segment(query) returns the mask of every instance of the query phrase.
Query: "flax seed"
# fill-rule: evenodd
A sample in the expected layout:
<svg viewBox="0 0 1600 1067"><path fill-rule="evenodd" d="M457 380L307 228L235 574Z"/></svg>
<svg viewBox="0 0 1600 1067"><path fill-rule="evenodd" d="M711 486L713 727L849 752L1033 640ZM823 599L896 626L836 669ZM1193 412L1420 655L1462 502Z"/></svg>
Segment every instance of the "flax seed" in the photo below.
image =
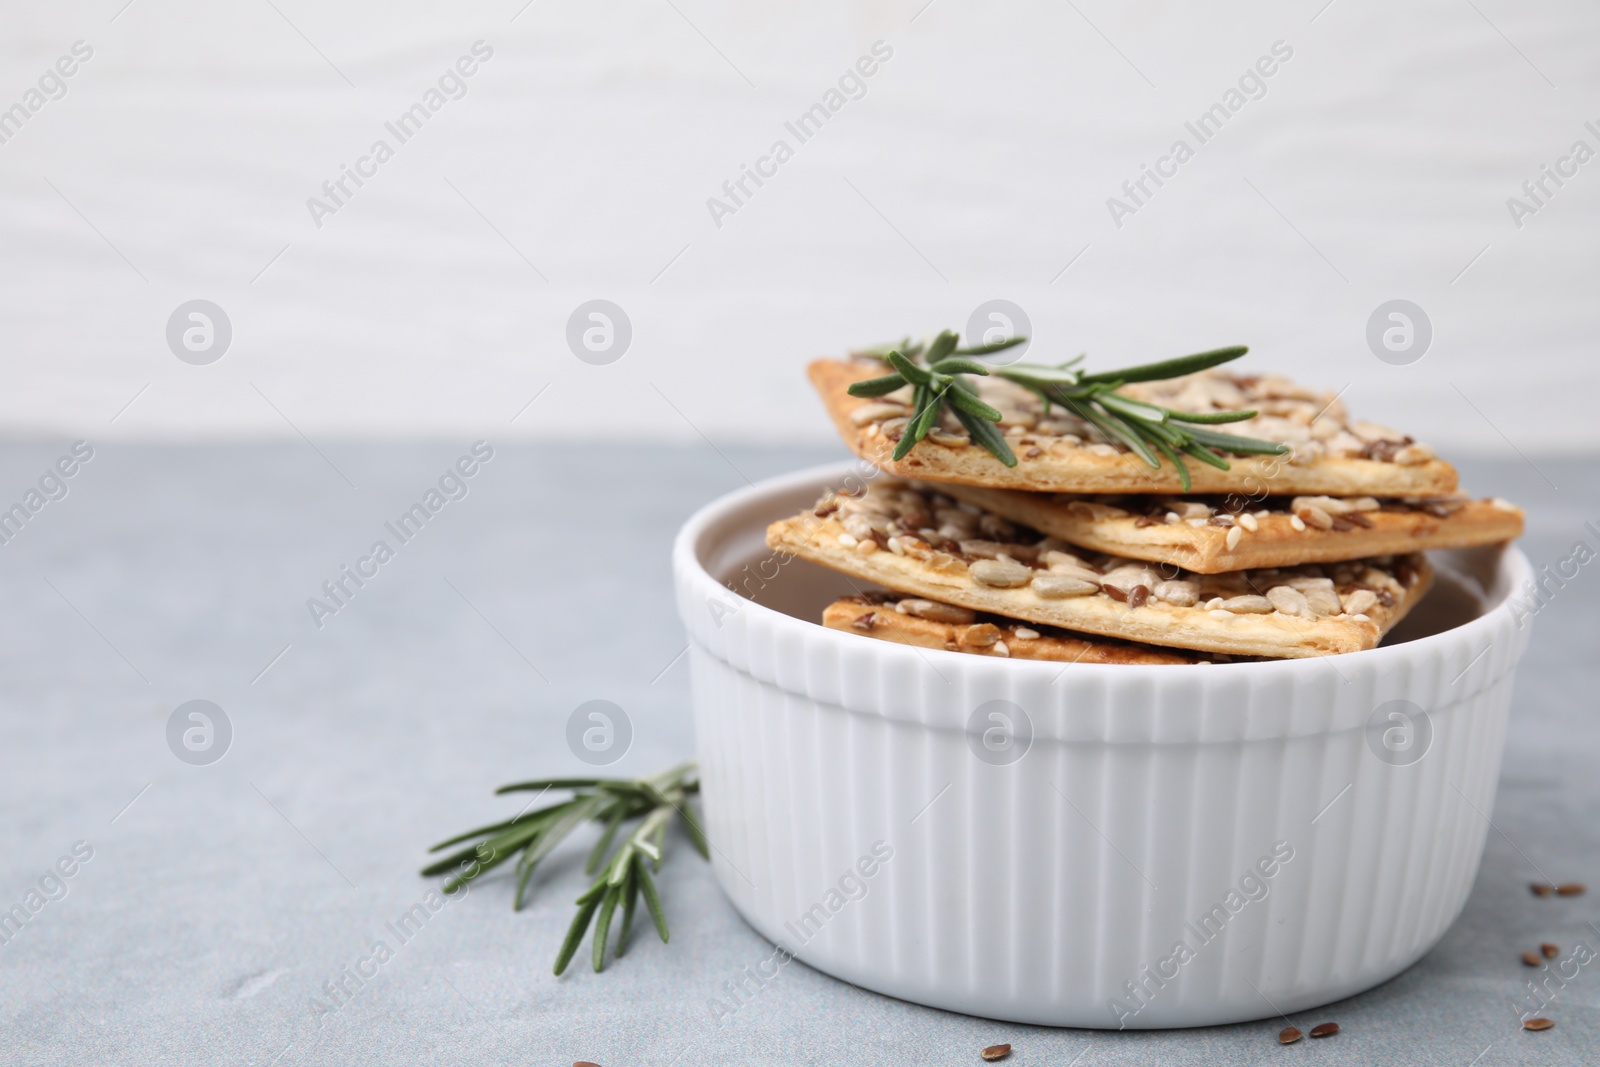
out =
<svg viewBox="0 0 1600 1067"><path fill-rule="evenodd" d="M1543 1031L1551 1028L1554 1024L1551 1019L1544 1017L1534 1017L1523 1021L1523 1028L1530 1031Z"/></svg>
<svg viewBox="0 0 1600 1067"><path fill-rule="evenodd" d="M990 1046L983 1049L980 1054L982 1059L986 1061L994 1061L1002 1059L1009 1055L1012 1050L1012 1046L1009 1043Z"/></svg>
<svg viewBox="0 0 1600 1067"><path fill-rule="evenodd" d="M1547 942L1541 944L1540 949L1542 956L1546 959L1554 959L1559 955L1560 949L1556 944Z"/></svg>
<svg viewBox="0 0 1600 1067"><path fill-rule="evenodd" d="M1297 1028L1292 1025L1281 1030L1278 1035L1278 1040L1280 1044L1291 1044L1300 1041L1304 1036L1302 1032Z"/></svg>
<svg viewBox="0 0 1600 1067"><path fill-rule="evenodd" d="M1339 1025L1334 1022L1327 1022L1313 1027L1308 1035L1313 1038L1322 1038L1334 1036L1340 1031Z"/></svg>
<svg viewBox="0 0 1600 1067"><path fill-rule="evenodd" d="M1539 953L1529 950L1521 953L1521 960L1525 966L1532 967L1538 967L1542 966L1542 959Z"/></svg>
<svg viewBox="0 0 1600 1067"><path fill-rule="evenodd" d="M1583 895L1586 891L1586 887L1580 883L1567 883L1558 886L1555 891L1558 896L1576 896Z"/></svg>

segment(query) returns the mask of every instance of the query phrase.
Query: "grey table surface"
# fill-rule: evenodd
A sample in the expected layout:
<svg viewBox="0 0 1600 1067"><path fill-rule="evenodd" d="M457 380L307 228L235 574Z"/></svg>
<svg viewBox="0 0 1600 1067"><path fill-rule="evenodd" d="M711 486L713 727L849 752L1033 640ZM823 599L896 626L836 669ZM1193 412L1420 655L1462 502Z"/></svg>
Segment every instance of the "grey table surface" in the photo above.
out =
<svg viewBox="0 0 1600 1067"><path fill-rule="evenodd" d="M549 967L582 881L575 842L541 878L532 908L514 915L505 881L487 882L436 913L333 1014L319 1013L323 991L435 885L416 876L426 844L511 810L489 790L515 778L583 770L564 743L566 717L586 699L611 699L629 713L635 740L615 773L644 773L693 754L683 636L672 606L667 553L674 528L698 505L748 480L829 459L835 450L498 446L467 487L318 629L306 604L469 449L466 443L101 447L0 551L0 910L22 905L28 920L0 946L0 1064L468 1064L880 1064L976 1062L981 1046L1008 1040L1016 1064L1187 1064L1297 1062L1470 1065L1599 1063L1600 968L1585 968L1552 1005L1553 1031L1522 1033L1513 1006L1528 975L1517 954L1542 941L1600 946L1600 896L1536 900L1526 888L1538 871L1600 887L1600 733L1596 721L1598 589L1587 567L1542 610L1519 678L1502 779L1484 862L1464 914L1432 954L1384 987L1294 1019L1301 1027L1336 1018L1344 1031L1332 1040L1279 1048L1274 1021L1202 1030L1116 1033L1024 1027L944 1013L872 994L794 964L735 1015L719 1022L708 1005L726 982L769 951L718 893L710 870L680 842L662 877L673 943L637 938L628 956L599 976L581 966L557 980ZM1530 507L1527 549L1536 565L1557 562L1600 516L1600 477L1591 461L1465 463L1465 485ZM168 717L190 699L215 701L233 727L225 757L204 767L181 762L167 746ZM41 443L0 447L0 498L19 501L68 447ZM93 856L66 879L49 876L74 847Z"/></svg>

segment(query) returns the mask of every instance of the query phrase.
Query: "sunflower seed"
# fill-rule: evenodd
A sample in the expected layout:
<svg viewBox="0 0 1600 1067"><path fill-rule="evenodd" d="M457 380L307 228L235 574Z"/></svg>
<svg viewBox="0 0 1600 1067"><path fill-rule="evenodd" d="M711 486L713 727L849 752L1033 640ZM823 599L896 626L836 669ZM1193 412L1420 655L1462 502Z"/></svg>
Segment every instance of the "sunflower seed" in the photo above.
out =
<svg viewBox="0 0 1600 1067"><path fill-rule="evenodd" d="M910 598L899 601L898 610L917 617L939 622L960 625L971 625L975 620L975 613L968 609L923 598Z"/></svg>
<svg viewBox="0 0 1600 1067"><path fill-rule="evenodd" d="M1242 595L1229 598L1223 601L1221 609L1236 614L1269 614L1275 610L1273 604L1266 597L1257 595Z"/></svg>
<svg viewBox="0 0 1600 1067"><path fill-rule="evenodd" d="M938 429L929 432L927 439L942 446L952 448L963 448L970 444L970 438L965 434L954 433Z"/></svg>
<svg viewBox="0 0 1600 1067"><path fill-rule="evenodd" d="M1100 587L1097 583L1074 576L1061 574L1034 574L1031 580L1030 587L1035 594L1046 599L1058 599L1090 595L1099 591Z"/></svg>
<svg viewBox="0 0 1600 1067"><path fill-rule="evenodd" d="M905 415L905 408L899 404L884 402L864 404L856 408L850 415L850 419L855 426L863 426L869 423L894 418Z"/></svg>
<svg viewBox="0 0 1600 1067"><path fill-rule="evenodd" d="M1198 602L1198 586L1193 582L1181 580L1166 580L1158 583L1153 591L1156 599L1182 607L1192 607Z"/></svg>
<svg viewBox="0 0 1600 1067"><path fill-rule="evenodd" d="M1307 505L1295 510L1294 515L1308 525L1323 530L1330 530L1334 524L1332 516L1325 510L1315 505Z"/></svg>
<svg viewBox="0 0 1600 1067"><path fill-rule="evenodd" d="M1363 615L1369 612L1378 605L1379 601L1377 594L1370 590L1360 589L1348 594L1341 598L1341 604L1345 613L1351 615Z"/></svg>
<svg viewBox="0 0 1600 1067"><path fill-rule="evenodd" d="M1035 578L1034 573L1030 568L1009 560L999 559L981 559L970 565L970 573L975 580L985 585L1000 588L1014 588L1029 584L1030 580Z"/></svg>
<svg viewBox="0 0 1600 1067"><path fill-rule="evenodd" d="M961 637L961 643L972 647L983 648L995 646L1001 637L1001 632L998 627L990 623L971 625L964 631Z"/></svg>
<svg viewBox="0 0 1600 1067"><path fill-rule="evenodd" d="M1276 610L1286 614L1304 617L1309 617L1315 614L1304 594L1288 585L1279 585L1271 588L1266 592L1266 597Z"/></svg>

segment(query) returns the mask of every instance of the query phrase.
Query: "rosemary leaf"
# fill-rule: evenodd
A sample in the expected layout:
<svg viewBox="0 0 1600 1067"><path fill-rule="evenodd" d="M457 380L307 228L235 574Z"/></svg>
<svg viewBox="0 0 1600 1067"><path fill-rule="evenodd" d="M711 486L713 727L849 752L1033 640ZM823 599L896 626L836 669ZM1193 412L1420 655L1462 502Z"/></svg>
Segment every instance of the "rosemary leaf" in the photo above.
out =
<svg viewBox="0 0 1600 1067"><path fill-rule="evenodd" d="M933 374L924 368L912 363L910 359L898 352L889 352L887 360L894 369L908 381L917 386L927 387L933 382Z"/></svg>
<svg viewBox="0 0 1600 1067"><path fill-rule="evenodd" d="M1222 424L1248 420L1254 418L1259 412L1255 410L1227 411L1210 413L1187 413L1162 408L1169 420L1195 424Z"/></svg>
<svg viewBox="0 0 1600 1067"><path fill-rule="evenodd" d="M1083 375L1080 380L1084 384L1118 381L1125 384L1129 383L1169 379L1193 373L1237 359L1248 352L1247 346L1232 346L1187 356L1112 371Z"/></svg>
<svg viewBox="0 0 1600 1067"><path fill-rule="evenodd" d="M898 373L881 377L869 379L854 383L847 388L848 394L859 398L871 398L884 396L904 386L908 380Z"/></svg>
<svg viewBox="0 0 1600 1067"><path fill-rule="evenodd" d="M1090 401L1064 399L1064 403L1081 418L1095 426L1108 437L1121 441L1147 464L1153 468L1159 469L1160 464L1141 438L1117 416L1103 408L1098 408Z"/></svg>
<svg viewBox="0 0 1600 1067"><path fill-rule="evenodd" d="M537 842L531 845L528 863L536 863L549 853L576 828L595 816L603 804L602 799L594 796L585 796L581 803L545 829Z"/></svg>
<svg viewBox="0 0 1600 1067"><path fill-rule="evenodd" d="M678 809L687 835L693 846L703 859L710 861L708 841L691 804L686 799Z"/></svg>
<svg viewBox="0 0 1600 1067"><path fill-rule="evenodd" d="M956 357L948 357L930 366L930 370L936 373L952 375L965 373L986 376L990 374L990 369L987 365L975 360Z"/></svg>
<svg viewBox="0 0 1600 1067"><path fill-rule="evenodd" d="M1002 413L983 401L973 393L965 389L957 389L948 394L949 401L959 410L991 422L998 422L1002 417Z"/></svg>
<svg viewBox="0 0 1600 1067"><path fill-rule="evenodd" d="M1181 492L1186 493L1190 492L1192 485L1191 475L1186 464L1178 453L1165 441L1158 437L1153 437L1151 442L1165 457L1171 461L1179 476Z"/></svg>
<svg viewBox="0 0 1600 1067"><path fill-rule="evenodd" d="M1210 465L1222 470L1230 470L1231 466L1226 459L1199 443L1191 441L1184 446L1184 451Z"/></svg>
<svg viewBox="0 0 1600 1067"><path fill-rule="evenodd" d="M646 868L644 860L635 858L635 874L638 879L647 906L662 942L666 943L669 939L669 933L665 916L656 887Z"/></svg>
<svg viewBox="0 0 1600 1067"><path fill-rule="evenodd" d="M575 953L599 904L599 899L592 899L582 905L574 918L558 953L553 972L557 976L561 975Z"/></svg>
<svg viewBox="0 0 1600 1067"><path fill-rule="evenodd" d="M1165 421L1166 417L1165 409L1139 402L1109 391L1101 391L1094 394L1094 400L1106 409L1124 418L1159 423Z"/></svg>
<svg viewBox="0 0 1600 1067"><path fill-rule="evenodd" d="M898 461L904 458L920 439L913 432L915 427L921 420L925 412L932 408L931 391L927 385L916 385L913 392L913 415L901 432L901 436L892 454L892 460Z"/></svg>
<svg viewBox="0 0 1600 1067"><path fill-rule="evenodd" d="M1006 467L1011 468L1017 466L1017 459L994 422L969 413L957 406L955 413L957 418L967 430L972 439L991 453Z"/></svg>
<svg viewBox="0 0 1600 1067"><path fill-rule="evenodd" d="M515 783L499 787L495 792L496 796L513 792L552 789L582 789L596 787L602 779L590 778L551 778Z"/></svg>
<svg viewBox="0 0 1600 1067"><path fill-rule="evenodd" d="M1195 440L1214 449L1246 455L1277 455L1286 454L1292 451L1289 445L1197 428L1187 431Z"/></svg>
<svg viewBox="0 0 1600 1067"><path fill-rule="evenodd" d="M619 959L624 954L634 918L636 905L639 893L639 882L630 863L623 887L623 917L616 949L616 955Z"/></svg>
<svg viewBox="0 0 1600 1067"><path fill-rule="evenodd" d="M621 896L621 887L609 887L603 896L595 926L592 951L592 961L595 972L602 972L612 916Z"/></svg>
<svg viewBox="0 0 1600 1067"><path fill-rule="evenodd" d="M954 352L959 341L959 334L949 330L942 330L930 344L927 351L922 358L924 363L931 365L938 363Z"/></svg>
<svg viewBox="0 0 1600 1067"><path fill-rule="evenodd" d="M522 911L526 902L526 890L538 861L529 862L528 857L531 852L531 847L524 850L518 862L519 874L517 885L513 900L513 911Z"/></svg>
<svg viewBox="0 0 1600 1067"><path fill-rule="evenodd" d="M1071 386L1079 385L1081 372L1071 369L1085 357L1079 356L1072 360L1057 366L1048 366L1037 364L1019 363L993 369L993 373L1023 385L1030 381L1036 384L1059 384Z"/></svg>
<svg viewBox="0 0 1600 1067"><path fill-rule="evenodd" d="M1029 338L1025 336L1017 336L1006 340L972 346L957 347L951 351L956 355L986 355L1005 350L1023 343Z"/></svg>
<svg viewBox="0 0 1600 1067"><path fill-rule="evenodd" d="M489 824L457 835L431 847L428 851L432 853L469 839L491 834L503 832L514 827L541 820L547 821L576 801L568 800L499 823Z"/></svg>
<svg viewBox="0 0 1600 1067"><path fill-rule="evenodd" d="M585 874L593 874L597 870L609 849L617 830L624 818L627 810L622 803L612 805L611 813L606 822L604 831L591 850L584 866Z"/></svg>

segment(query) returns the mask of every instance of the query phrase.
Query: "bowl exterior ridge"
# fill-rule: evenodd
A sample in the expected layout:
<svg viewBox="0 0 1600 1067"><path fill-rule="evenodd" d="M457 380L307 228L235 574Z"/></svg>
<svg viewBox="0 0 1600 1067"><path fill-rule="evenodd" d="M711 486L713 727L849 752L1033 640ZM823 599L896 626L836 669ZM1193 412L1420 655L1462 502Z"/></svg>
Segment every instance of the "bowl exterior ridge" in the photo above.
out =
<svg viewBox="0 0 1600 1067"><path fill-rule="evenodd" d="M914 649L834 631L735 597L704 566L731 537L744 539L827 482L826 472L810 472L747 489L700 512L682 531L673 555L680 614L691 636L690 664L705 814L719 884L753 927L809 964L869 989L950 1010L1021 1022L1107 1028L1203 1025L1275 1016L1344 997L1398 974L1433 946L1465 905L1489 828L1516 662L1529 638L1503 601L1529 570L1519 552L1505 553L1488 611L1466 625L1400 645L1321 660L1206 666L1067 666ZM1010 747L986 748L986 729L998 729Z"/></svg>

